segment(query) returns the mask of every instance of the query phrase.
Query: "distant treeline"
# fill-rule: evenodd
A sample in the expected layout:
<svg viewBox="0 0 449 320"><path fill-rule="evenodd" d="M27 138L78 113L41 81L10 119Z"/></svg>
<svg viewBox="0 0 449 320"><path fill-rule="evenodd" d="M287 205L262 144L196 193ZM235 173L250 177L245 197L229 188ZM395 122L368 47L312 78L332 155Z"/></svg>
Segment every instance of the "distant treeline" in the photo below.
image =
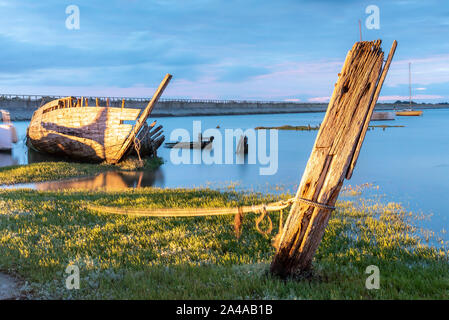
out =
<svg viewBox="0 0 449 320"><path fill-rule="evenodd" d="M444 105L448 105L449 103L449 102L445 102L431 103L424 103L426 102L419 103L412 100L411 103L414 104L431 104ZM411 102L404 100L405 101L398 100L397 100L392 104L408 104ZM386 102L385 104L387 104Z"/></svg>

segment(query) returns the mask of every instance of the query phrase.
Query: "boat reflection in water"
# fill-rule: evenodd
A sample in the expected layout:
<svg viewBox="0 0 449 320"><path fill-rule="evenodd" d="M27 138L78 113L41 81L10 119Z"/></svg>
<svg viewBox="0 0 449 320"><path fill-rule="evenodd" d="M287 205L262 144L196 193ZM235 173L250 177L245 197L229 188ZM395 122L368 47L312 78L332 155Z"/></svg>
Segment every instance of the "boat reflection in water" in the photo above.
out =
<svg viewBox="0 0 449 320"><path fill-rule="evenodd" d="M42 182L24 185L16 185L16 187L30 187L34 189L44 191L69 189L80 190L121 190L129 188L151 187L153 186L164 187L164 179L162 171L159 169L155 171L128 171L110 171L102 173L92 177L74 178L56 181ZM63 161L68 161L68 159L56 157L38 152L28 147L28 163Z"/></svg>
<svg viewBox="0 0 449 320"><path fill-rule="evenodd" d="M13 158L12 153L10 152L1 151L0 154L0 167L10 166L15 165L19 164L18 163L17 159Z"/></svg>
<svg viewBox="0 0 449 320"><path fill-rule="evenodd" d="M163 186L163 180L162 171L157 170L154 172L146 172L142 171L138 172L131 172L115 171L105 172L92 177L70 179L57 181L36 183L34 187L37 190L45 191L69 189L76 190L104 190L106 191L121 190L129 188L135 188L157 186Z"/></svg>

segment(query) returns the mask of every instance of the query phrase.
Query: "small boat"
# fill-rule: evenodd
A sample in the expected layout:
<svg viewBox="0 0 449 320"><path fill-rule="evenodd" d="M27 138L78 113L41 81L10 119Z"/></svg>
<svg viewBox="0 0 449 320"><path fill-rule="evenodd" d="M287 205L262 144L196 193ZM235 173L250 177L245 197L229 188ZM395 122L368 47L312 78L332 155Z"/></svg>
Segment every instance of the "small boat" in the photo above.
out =
<svg viewBox="0 0 449 320"><path fill-rule="evenodd" d="M412 100L411 81L411 63L409 63L409 108L397 111L396 110L396 115L399 116L421 116L423 113L423 111L419 110L413 110L412 107Z"/></svg>
<svg viewBox="0 0 449 320"><path fill-rule="evenodd" d="M18 142L18 139L16 130L10 119L10 115L8 111L4 110L0 110L1 119L0 126L0 152L11 152L13 144Z"/></svg>
<svg viewBox="0 0 449 320"><path fill-rule="evenodd" d="M200 133L198 140L199 141L187 142L169 142L165 144L166 149L167 148L174 148L193 149L202 149L211 147L213 142L214 138L213 136L209 137L203 137Z"/></svg>
<svg viewBox="0 0 449 320"><path fill-rule="evenodd" d="M371 121L392 120L395 120L395 113L393 112L373 112L371 119Z"/></svg>
<svg viewBox="0 0 449 320"><path fill-rule="evenodd" d="M398 116L421 116L423 113L424 112L420 110L404 109L405 110L397 111L396 114Z"/></svg>
<svg viewBox="0 0 449 320"><path fill-rule="evenodd" d="M157 101L168 84L172 76L167 74L147 106L144 110L124 107L124 100L121 108L105 106L99 106L98 99L95 106L88 106L88 99L84 105L84 98L68 97L54 100L47 103L35 111L27 131L27 142L28 146L38 151L54 155L87 161L117 163L126 155L131 153L133 149L139 151L142 146L149 147L142 143L142 131L151 132L145 124ZM134 125L124 123L127 122L136 121ZM158 134L158 143L162 143Z"/></svg>

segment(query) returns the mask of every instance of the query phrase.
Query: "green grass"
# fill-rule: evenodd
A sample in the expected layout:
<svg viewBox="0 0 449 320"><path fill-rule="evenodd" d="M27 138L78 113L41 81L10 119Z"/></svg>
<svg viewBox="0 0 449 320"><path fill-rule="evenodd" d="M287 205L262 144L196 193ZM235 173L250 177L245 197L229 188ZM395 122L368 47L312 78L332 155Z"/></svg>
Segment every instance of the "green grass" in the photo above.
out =
<svg viewBox="0 0 449 320"><path fill-rule="evenodd" d="M132 171L139 170L153 170L160 166L163 162L160 158L144 160L143 167L137 159L133 159L131 158L123 161L116 165L80 163L70 162L47 162L35 163L27 165L19 165L4 167L0 167L0 185L5 184L9 185L11 184L57 180L69 178L89 176L95 175L102 172L114 170Z"/></svg>
<svg viewBox="0 0 449 320"><path fill-rule="evenodd" d="M255 130L266 129L288 130L301 131L308 131L319 130L320 126L309 126L311 125L304 126L300 126L282 125L284 126L270 127L266 127L260 126L255 128Z"/></svg>
<svg viewBox="0 0 449 320"><path fill-rule="evenodd" d="M283 281L268 274L269 264L274 253L270 238L255 231L255 214L250 214L244 217L241 239L234 237L233 216L176 218L136 218L98 213L85 209L87 203L125 207L215 207L245 205L270 202L284 196L215 191L207 189L163 189L146 188L117 192L98 191L94 192L43 192L28 190L0 190L0 270L17 275L26 281L25 290L34 298L68 299L72 298L93 299L399 299L449 299L449 268L447 248L431 246L419 233L417 217L395 203L383 204L368 200L338 202L338 210L333 214L313 264L314 275L311 279ZM64 269L70 264L79 265L81 276L80 290L66 290ZM371 264L380 267L380 290L367 290L365 268ZM276 229L278 225L278 214L270 214Z"/></svg>

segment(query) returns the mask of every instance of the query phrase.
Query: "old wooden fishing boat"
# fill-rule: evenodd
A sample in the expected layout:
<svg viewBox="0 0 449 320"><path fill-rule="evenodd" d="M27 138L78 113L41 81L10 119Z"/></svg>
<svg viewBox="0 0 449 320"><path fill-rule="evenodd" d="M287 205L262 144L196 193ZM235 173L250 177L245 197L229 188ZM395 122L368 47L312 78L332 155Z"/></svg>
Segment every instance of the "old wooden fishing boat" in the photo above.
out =
<svg viewBox="0 0 449 320"><path fill-rule="evenodd" d="M106 161L110 163L117 163L134 149L138 151L142 146L151 148L142 142L144 137L148 137L148 132L156 133L152 129L155 123L150 126L145 127L146 121L159 98L168 84L172 76L167 74L145 109L125 108L123 103L121 108L104 106L89 106L85 103L83 98L79 99L68 97L51 101L35 111L27 131L27 142L29 146L41 152L83 160L92 161ZM162 145L163 139L158 135L155 139L149 140L156 142L153 147ZM134 125L125 122L137 121Z"/></svg>
<svg viewBox="0 0 449 320"><path fill-rule="evenodd" d="M423 113L423 111L419 110L413 110L412 107L412 100L411 81L411 63L409 63L409 108L397 111L396 114L398 116L421 116Z"/></svg>
<svg viewBox="0 0 449 320"><path fill-rule="evenodd" d="M11 152L12 148L12 144L17 142L18 140L17 134L14 126L10 120L10 115L8 111L4 110L0 110L1 121L0 122L0 151L3 152Z"/></svg>

